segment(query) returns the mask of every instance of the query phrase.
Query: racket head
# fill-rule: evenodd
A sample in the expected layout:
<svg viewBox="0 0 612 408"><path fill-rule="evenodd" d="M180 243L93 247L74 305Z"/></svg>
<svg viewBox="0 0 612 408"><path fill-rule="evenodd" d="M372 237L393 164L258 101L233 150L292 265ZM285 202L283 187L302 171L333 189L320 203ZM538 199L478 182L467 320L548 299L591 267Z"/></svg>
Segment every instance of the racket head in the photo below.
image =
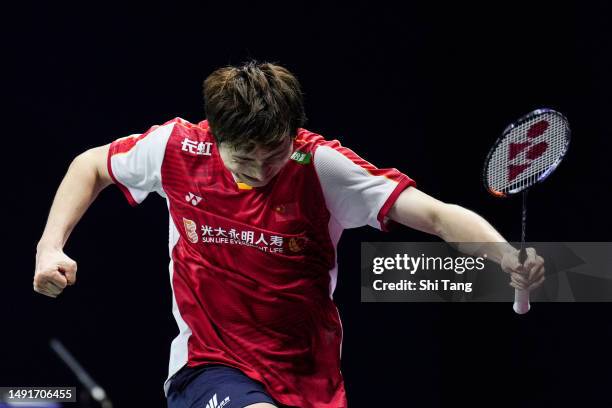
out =
<svg viewBox="0 0 612 408"><path fill-rule="evenodd" d="M547 178L558 166L567 152L571 138L571 132L567 118L562 114L552 109L545 108L532 111L506 127L487 155L482 175L484 186L491 195L502 198L519 193Z"/></svg>

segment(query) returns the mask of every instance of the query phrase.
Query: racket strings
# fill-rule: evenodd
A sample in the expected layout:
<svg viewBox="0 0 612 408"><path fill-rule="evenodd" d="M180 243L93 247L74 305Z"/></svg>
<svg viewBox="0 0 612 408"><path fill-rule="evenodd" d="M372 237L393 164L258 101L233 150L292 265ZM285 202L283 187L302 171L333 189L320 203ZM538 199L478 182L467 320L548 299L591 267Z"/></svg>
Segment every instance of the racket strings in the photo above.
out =
<svg viewBox="0 0 612 408"><path fill-rule="evenodd" d="M534 116L510 129L497 146L490 158L487 170L487 182L490 189L504 194L521 191L547 176L558 164L567 150L569 130L566 120L558 114L548 112Z"/></svg>

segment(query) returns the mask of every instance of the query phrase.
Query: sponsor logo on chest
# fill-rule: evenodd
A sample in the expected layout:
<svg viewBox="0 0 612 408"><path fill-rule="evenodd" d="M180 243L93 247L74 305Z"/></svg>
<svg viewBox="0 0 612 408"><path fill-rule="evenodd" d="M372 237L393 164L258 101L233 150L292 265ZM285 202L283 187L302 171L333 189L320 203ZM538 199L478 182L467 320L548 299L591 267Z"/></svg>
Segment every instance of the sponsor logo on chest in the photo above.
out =
<svg viewBox="0 0 612 408"><path fill-rule="evenodd" d="M301 253L305 249L308 239L302 236L291 236L287 237L280 234L246 228L231 227L218 225L204 224L199 225L194 221L183 217L182 219L187 238L192 244L211 245L217 245L246 246L258 249L263 252L271 254L285 254L287 249L292 253Z"/></svg>
<svg viewBox="0 0 612 408"><path fill-rule="evenodd" d="M185 137L181 143L181 151L186 152L192 155L201 156L211 156L211 152L212 142L204 142L190 139Z"/></svg>

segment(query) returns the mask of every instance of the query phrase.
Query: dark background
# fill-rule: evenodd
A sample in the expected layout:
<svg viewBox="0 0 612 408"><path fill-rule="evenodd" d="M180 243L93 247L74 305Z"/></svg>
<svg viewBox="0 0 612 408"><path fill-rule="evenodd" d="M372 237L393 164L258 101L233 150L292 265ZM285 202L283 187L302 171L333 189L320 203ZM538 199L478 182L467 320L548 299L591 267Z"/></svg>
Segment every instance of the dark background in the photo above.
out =
<svg viewBox="0 0 612 408"><path fill-rule="evenodd" d="M534 241L608 241L612 223L610 213L612 69L612 7L605 2L493 2L490 6L417 1L401 6L391 2L229 2L194 5L177 2L134 5L87 2L72 4L26 2L3 8L3 181L4 240L0 303L0 385L77 385L76 381L47 347L50 337L58 336L108 392L117 406L165 406L162 384L166 376L170 341L176 334L167 269L167 215L164 201L155 195L133 210L114 186L103 192L73 233L65 251L79 263L78 284L54 301L31 291L35 250L55 191L71 160L84 150L180 116L194 123L202 119L201 81L216 68L250 59L277 61L295 72L304 87L309 129L337 139L379 167L396 167L415 179L422 190L442 200L457 203L484 215L510 240L520 239L520 199L500 201L488 196L480 182L480 169L489 147L509 122L538 107L551 107L564 112L571 122L573 137L568 156L553 176L530 193L528 239ZM339 282L335 297L344 323L343 367L350 407L550 406L612 407L612 303L535 304L527 316L515 316L509 304L360 304L359 251L361 241L425 241L433 238L406 228L386 235L370 228L346 231L339 247Z"/></svg>

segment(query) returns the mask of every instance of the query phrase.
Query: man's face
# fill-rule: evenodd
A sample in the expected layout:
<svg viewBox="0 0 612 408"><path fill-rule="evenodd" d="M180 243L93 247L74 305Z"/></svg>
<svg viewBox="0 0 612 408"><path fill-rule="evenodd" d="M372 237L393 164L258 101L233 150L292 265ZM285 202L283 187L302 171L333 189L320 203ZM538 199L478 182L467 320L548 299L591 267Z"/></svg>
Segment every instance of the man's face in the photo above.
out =
<svg viewBox="0 0 612 408"><path fill-rule="evenodd" d="M276 176L289 159L293 151L293 138L287 137L280 145L272 149L268 149L258 146L254 149L247 152L222 143L219 147L219 152L226 168L233 173L237 180L253 187L261 187L266 185L270 180Z"/></svg>

